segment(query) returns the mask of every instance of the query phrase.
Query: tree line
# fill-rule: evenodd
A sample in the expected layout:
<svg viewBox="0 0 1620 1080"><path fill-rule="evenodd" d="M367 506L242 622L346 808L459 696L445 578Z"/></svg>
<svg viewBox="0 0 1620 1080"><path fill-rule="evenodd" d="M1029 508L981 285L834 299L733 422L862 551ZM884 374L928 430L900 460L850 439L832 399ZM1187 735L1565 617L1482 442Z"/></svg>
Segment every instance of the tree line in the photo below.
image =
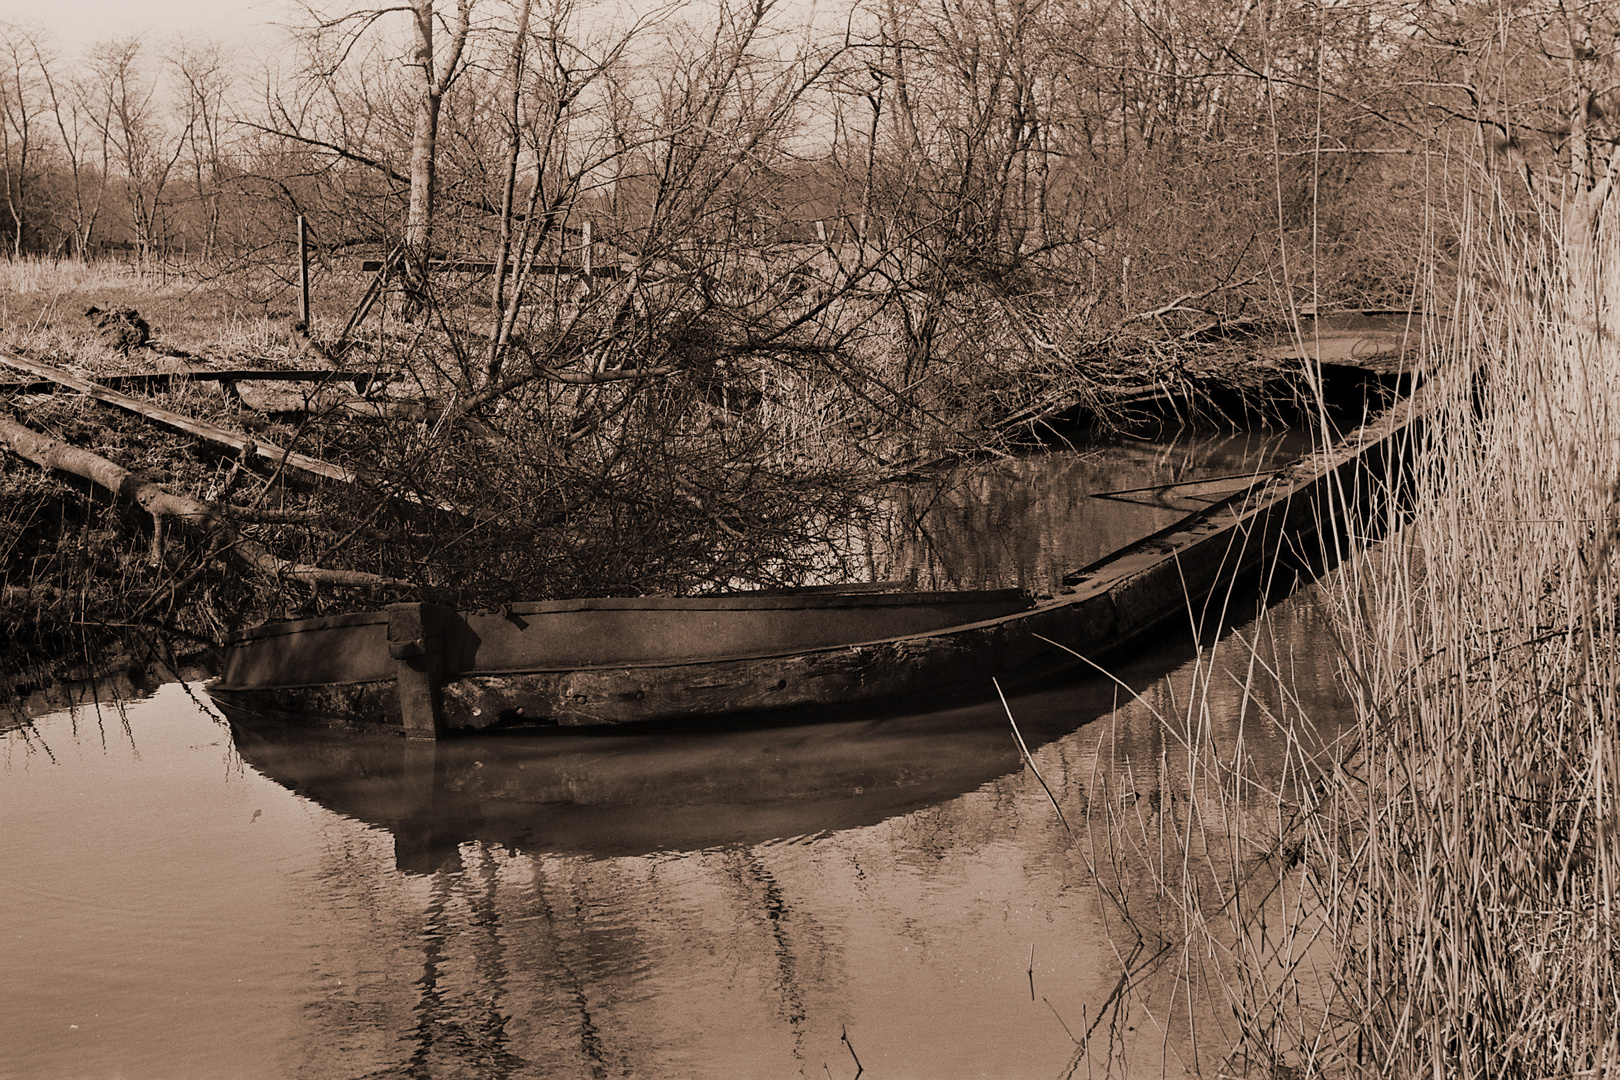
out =
<svg viewBox="0 0 1620 1080"><path fill-rule="evenodd" d="M1062 295L1065 305L1120 320L1178 302L1198 307L1276 287L1287 244L1311 253L1335 300L1379 302L1411 288L1414 243L1438 181L1437 152L1563 157L1607 139L1613 85L1597 80L1588 110L1568 101L1568 64L1598 69L1612 56L1612 18L1595 4L1256 0L1230 5L1197 0L867 0L835 27L804 28L774 2L673 3L639 17L604 18L576 0L415 0L406 8L318 11L289 43L290 68L257 75L220 45L110 39L75 57L55 50L44 31L7 25L0 44L0 238L11 257L85 255L122 247L139 259L232 261L286 239L290 214L305 213L326 250L406 243L488 255L524 231L555 241L592 221L596 240L628 254L821 242L851 275L905 278L909 291L900 319L918 357L940 332L948 297L966 286Z"/></svg>

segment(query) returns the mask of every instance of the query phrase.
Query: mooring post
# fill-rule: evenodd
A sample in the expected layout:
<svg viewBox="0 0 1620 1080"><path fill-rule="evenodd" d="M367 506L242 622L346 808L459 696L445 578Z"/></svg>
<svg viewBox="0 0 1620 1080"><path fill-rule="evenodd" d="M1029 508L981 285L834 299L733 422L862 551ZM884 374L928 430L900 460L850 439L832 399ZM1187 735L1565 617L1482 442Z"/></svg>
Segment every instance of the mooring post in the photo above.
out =
<svg viewBox="0 0 1620 1080"><path fill-rule="evenodd" d="M395 662L396 693L406 737L410 739L437 739L444 729L440 685L444 672L444 609L424 602L390 605L387 635L389 655Z"/></svg>
<svg viewBox="0 0 1620 1080"><path fill-rule="evenodd" d="M312 332L311 321L306 218L302 215L297 215L297 236L299 267L299 283L300 295L299 317L306 334Z"/></svg>

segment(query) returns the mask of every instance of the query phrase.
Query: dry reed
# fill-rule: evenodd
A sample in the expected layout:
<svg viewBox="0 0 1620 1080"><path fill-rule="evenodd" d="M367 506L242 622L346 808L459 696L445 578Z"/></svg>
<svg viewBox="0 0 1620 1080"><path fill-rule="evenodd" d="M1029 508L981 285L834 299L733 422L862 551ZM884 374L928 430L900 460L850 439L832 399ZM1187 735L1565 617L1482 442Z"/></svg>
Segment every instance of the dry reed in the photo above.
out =
<svg viewBox="0 0 1620 1080"><path fill-rule="evenodd" d="M1620 1059L1620 971L1614 909L1620 897L1620 672L1617 525L1620 471L1620 214L1611 202L1599 221L1570 206L1558 227L1532 230L1488 204L1463 224L1465 244L1450 314L1424 326L1429 414L1411 449L1408 500L1381 506L1383 539L1341 564L1320 586L1332 600L1352 720L1331 730L1300 715L1274 652L1249 642L1249 668L1244 723L1219 733L1200 694L1164 722L1173 748L1160 771L1168 794L1152 808L1108 798L1095 801L1094 864L1131 933L1160 941L1148 954L1184 988L1209 995L1190 1012L1205 1065L1226 1076L1604 1076ZM1247 753L1245 729L1285 743L1282 765L1258 769Z"/></svg>
<svg viewBox="0 0 1620 1080"><path fill-rule="evenodd" d="M1616 499L1620 474L1620 343L1612 294L1620 225L1612 204L1601 222L1567 206L1559 232L1526 234L1514 223L1484 215L1468 223L1465 262L1449 333L1436 338L1437 411L1415 460L1415 512L1391 540L1340 576L1347 665L1359 720L1352 751L1330 775L1308 817L1321 858L1322 913L1335 954L1333 1018L1356 1033L1362 1062L1396 1074L1560 1076L1603 1073L1616 1060L1618 980L1613 917L1619 851L1614 843L1620 659L1616 652Z"/></svg>

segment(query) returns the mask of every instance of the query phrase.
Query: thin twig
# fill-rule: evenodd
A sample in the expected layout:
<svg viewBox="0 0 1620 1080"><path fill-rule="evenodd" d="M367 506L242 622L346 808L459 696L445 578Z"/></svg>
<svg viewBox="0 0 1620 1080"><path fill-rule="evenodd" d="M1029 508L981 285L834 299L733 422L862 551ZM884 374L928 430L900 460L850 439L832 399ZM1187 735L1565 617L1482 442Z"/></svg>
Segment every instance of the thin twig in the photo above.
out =
<svg viewBox="0 0 1620 1080"><path fill-rule="evenodd" d="M853 1060L858 1070L852 1080L858 1080L863 1073L864 1069L859 1060L847 1035L847 1026L841 1026L841 1040L849 1051Z"/></svg>

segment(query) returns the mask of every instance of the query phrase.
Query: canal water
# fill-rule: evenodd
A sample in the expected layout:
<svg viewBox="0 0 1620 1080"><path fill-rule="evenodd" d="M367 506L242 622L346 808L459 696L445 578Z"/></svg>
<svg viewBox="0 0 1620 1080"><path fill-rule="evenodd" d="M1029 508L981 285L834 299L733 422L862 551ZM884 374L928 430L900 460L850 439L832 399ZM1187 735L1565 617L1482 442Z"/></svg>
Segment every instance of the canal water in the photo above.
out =
<svg viewBox="0 0 1620 1080"><path fill-rule="evenodd" d="M1038 593L1056 590L1065 575L1214 501L1220 494L1185 494L1170 485L1225 476L1234 485L1300 455L1310 446L1308 436L1295 430L1228 434L1184 433L1165 441L1122 434L1093 438L1070 450L977 462L926 480L900 486L884 499L880 511L844 538L844 565L854 564L873 580L904 579L923 589L1020 587Z"/></svg>
<svg viewBox="0 0 1620 1080"><path fill-rule="evenodd" d="M1179 635L1117 667L1118 681L1085 677L1010 701L1034 767L1023 759L1000 704L782 728L664 733L484 737L424 746L225 720L199 683L178 683L64 711L13 715L0 735L0 987L0 1078L717 1077L942 1078L1181 1074L1216 1051L1208 1030L1194 1043L1186 1019L1219 1015L1172 979L1120 1011L1108 1008L1141 924L1121 920L1118 896L1149 898L1153 887L1116 825L1150 818L1182 768L1181 732L1191 717L1262 765L1280 769L1287 743L1268 720L1287 704L1329 724L1341 713L1322 602L1311 587L1196 653ZM869 536L873 570L937 587L1010 582L1040 590L1070 568L1178 517L1177 508L1088 498L1088 493L1243 471L1292 448L1259 436L1130 444L995 463L940 485L911 510L923 529ZM1257 654L1290 679L1287 696L1261 685L1244 694Z"/></svg>

